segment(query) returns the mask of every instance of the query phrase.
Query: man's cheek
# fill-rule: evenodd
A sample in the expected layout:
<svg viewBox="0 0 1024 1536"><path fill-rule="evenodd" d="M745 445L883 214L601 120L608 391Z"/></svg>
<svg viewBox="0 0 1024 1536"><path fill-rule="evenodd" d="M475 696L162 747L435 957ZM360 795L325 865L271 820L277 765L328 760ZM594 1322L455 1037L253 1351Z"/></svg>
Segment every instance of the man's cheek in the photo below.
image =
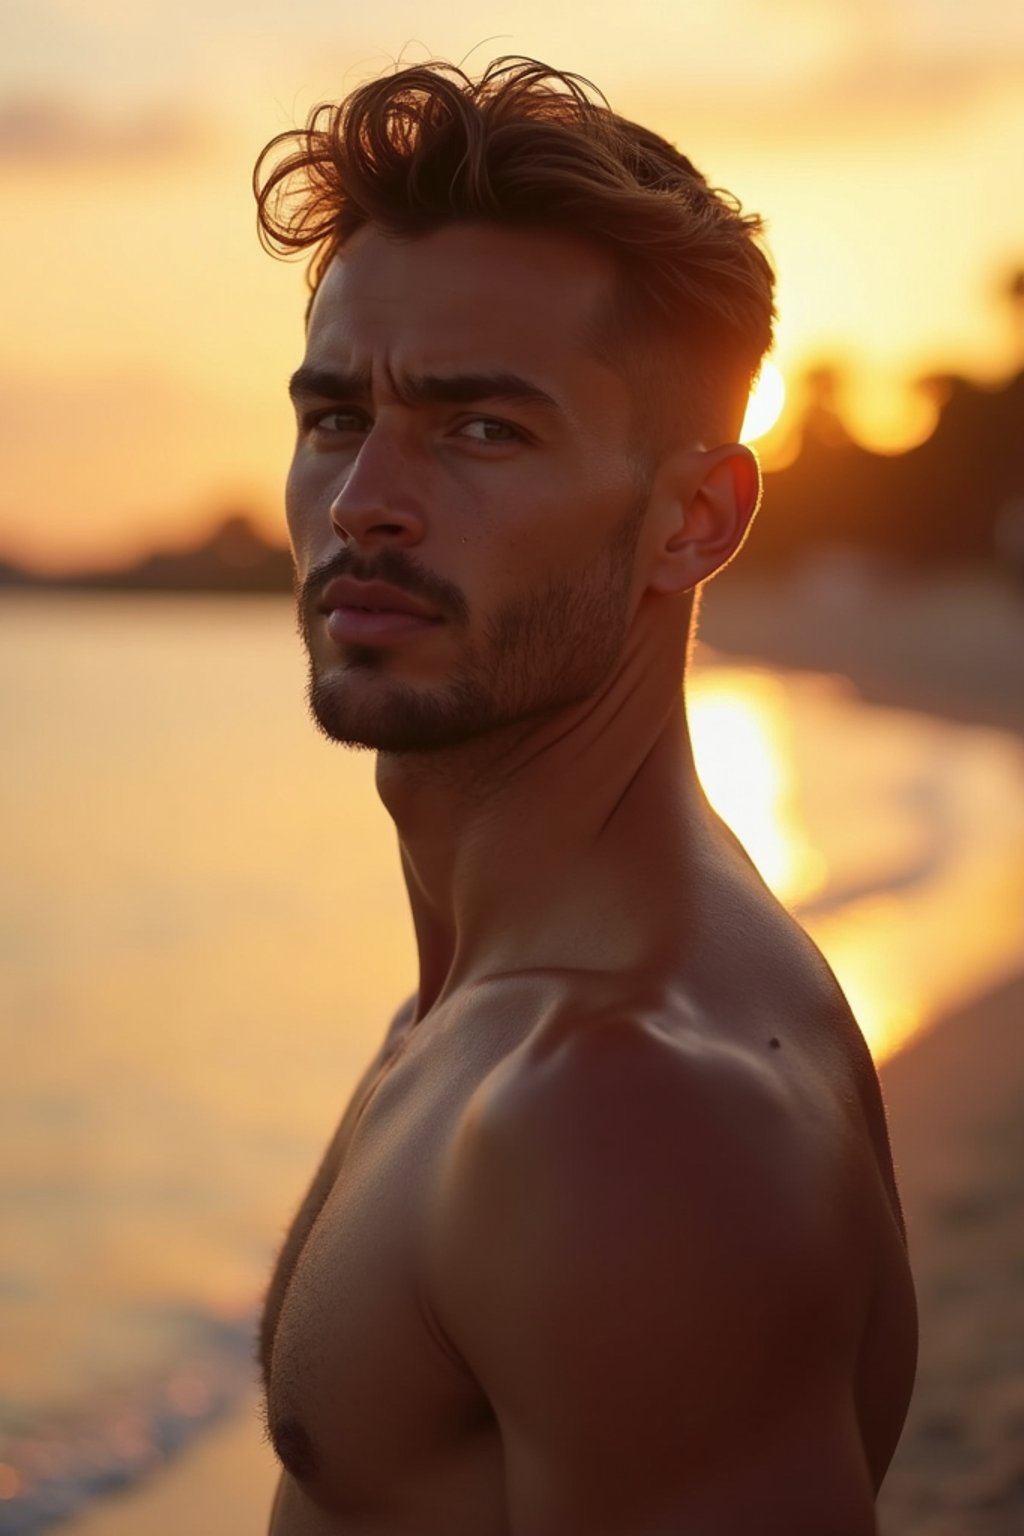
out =
<svg viewBox="0 0 1024 1536"><path fill-rule="evenodd" d="M292 549L297 561L311 551L318 536L323 537L323 531L329 528L330 510L330 497L327 489L300 458L293 460L285 484L285 515Z"/></svg>

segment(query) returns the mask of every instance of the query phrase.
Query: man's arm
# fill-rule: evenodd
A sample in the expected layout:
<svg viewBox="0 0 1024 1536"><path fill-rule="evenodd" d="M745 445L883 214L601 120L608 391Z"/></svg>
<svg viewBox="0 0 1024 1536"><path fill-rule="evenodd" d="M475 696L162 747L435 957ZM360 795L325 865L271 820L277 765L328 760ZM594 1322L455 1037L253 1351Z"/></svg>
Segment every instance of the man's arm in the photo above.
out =
<svg viewBox="0 0 1024 1536"><path fill-rule="evenodd" d="M636 1023L601 1023L572 1030L545 1056L517 1054L476 1096L459 1131L442 1190L431 1285L436 1320L473 1373L494 1409L503 1440L511 1532L519 1536L867 1536L874 1532L873 1492L854 1412L852 1386L869 1282L851 1234L842 1175L827 1135L801 1124L781 1079L741 1053L697 1043L685 1048Z"/></svg>

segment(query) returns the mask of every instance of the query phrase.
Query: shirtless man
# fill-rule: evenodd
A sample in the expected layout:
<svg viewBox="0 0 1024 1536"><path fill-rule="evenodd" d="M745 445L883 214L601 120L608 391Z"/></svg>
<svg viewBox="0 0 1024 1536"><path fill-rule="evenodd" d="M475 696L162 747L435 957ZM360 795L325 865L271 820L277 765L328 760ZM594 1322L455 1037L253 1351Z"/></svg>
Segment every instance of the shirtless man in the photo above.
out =
<svg viewBox="0 0 1024 1536"><path fill-rule="evenodd" d="M396 824L418 944L419 981L355 1092L285 1242L267 1298L262 1337L269 1432L284 1468L271 1519L272 1536L870 1536L877 1491L904 1421L915 1364L915 1308L877 1078L860 1033L824 959L774 899L707 802L696 779L681 690L695 590L740 547L760 494L757 461L736 440L751 379L771 338L772 278L752 219L662 140L591 102L579 83L528 61L504 60L475 85L451 66L413 68L367 86L267 148L256 173L264 238L276 249L315 249L306 354L291 384L299 428L286 499L314 717L331 739L377 750L377 787ZM339 932L338 964L359 964Z"/></svg>

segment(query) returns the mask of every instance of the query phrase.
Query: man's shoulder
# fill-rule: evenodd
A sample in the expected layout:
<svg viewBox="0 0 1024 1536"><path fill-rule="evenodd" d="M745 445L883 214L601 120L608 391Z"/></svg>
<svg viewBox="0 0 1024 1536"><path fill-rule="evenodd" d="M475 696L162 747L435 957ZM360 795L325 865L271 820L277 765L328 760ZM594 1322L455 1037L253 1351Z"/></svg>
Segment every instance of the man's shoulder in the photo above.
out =
<svg viewBox="0 0 1024 1536"><path fill-rule="evenodd" d="M466 1210L492 1222L495 1209L513 1216L518 1201L528 1208L538 1242L598 1244L628 1240L643 1249L698 1241L737 1262L742 1250L760 1264L800 1247L805 1265L811 1248L833 1248L842 1235L835 1221L840 1186L848 1179L852 1156L839 1105L814 1089L803 1066L786 1063L787 1043L766 1030L754 1040L713 1033L699 1020L654 1020L635 1010L612 1007L578 1016L570 1008L537 1029L486 1078L468 1104L455 1134L447 1171L451 1191Z"/></svg>
<svg viewBox="0 0 1024 1536"><path fill-rule="evenodd" d="M701 1147L728 1128L731 1143L740 1124L744 1140L787 1119L790 1095L785 1079L767 1059L760 1061L752 1049L675 1019L663 1022L646 1017L640 1010L613 1004L599 1010L563 1009L557 1017L546 1019L483 1083L467 1110L467 1120L497 1138L556 1144L595 1141L594 1149L627 1141L639 1156L645 1147L644 1127L658 1134L660 1150L669 1150L664 1138L681 1153ZM764 1057L773 1050L766 1035Z"/></svg>
<svg viewBox="0 0 1024 1536"><path fill-rule="evenodd" d="M751 1048L709 1039L698 1030L667 1032L641 1017L625 1014L540 1030L483 1083L464 1113L450 1148L434 1224L429 1293L435 1320L489 1392L517 1394L545 1375L547 1353L556 1353L567 1380L576 1382L573 1411L607 1391L607 1380L630 1382L636 1399L669 1400L684 1381L705 1405L711 1444L729 1422L730 1401L760 1402L771 1381L790 1383L793 1398L840 1390L854 1371L873 1282L874 1260L835 1138L773 1059L780 1050L765 1042L765 1061Z"/></svg>

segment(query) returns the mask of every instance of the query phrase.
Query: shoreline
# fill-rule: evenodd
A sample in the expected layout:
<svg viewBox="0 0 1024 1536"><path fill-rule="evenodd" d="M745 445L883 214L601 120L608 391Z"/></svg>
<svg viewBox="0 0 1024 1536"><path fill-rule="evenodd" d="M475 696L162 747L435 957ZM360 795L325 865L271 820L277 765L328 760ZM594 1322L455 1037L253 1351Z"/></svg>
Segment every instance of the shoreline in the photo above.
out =
<svg viewBox="0 0 1024 1536"><path fill-rule="evenodd" d="M225 1417L140 1482L96 1502L87 1511L52 1529L61 1536L261 1536L267 1527L279 1470L263 1431L255 1388L241 1409Z"/></svg>
<svg viewBox="0 0 1024 1536"><path fill-rule="evenodd" d="M849 680L865 702L906 709L961 723L1004 729L1024 737L1024 585L986 571L909 576L866 576L853 561L847 566L838 558L779 576L751 575L729 569L704 589L697 628L697 659L703 645L737 663L839 675Z"/></svg>
<svg viewBox="0 0 1024 1536"><path fill-rule="evenodd" d="M879 1499L880 1536L1017 1536L1024 1528L1024 1105L1024 917L1021 913L1020 971L941 1016L881 1066L880 1073L919 1303L920 1347L918 1374L907 1422ZM1024 589L1007 578L980 572L878 578L840 556L781 578L729 572L709 586L700 615L699 640L729 662L837 674L849 680L865 701L1010 733L1024 741Z"/></svg>

